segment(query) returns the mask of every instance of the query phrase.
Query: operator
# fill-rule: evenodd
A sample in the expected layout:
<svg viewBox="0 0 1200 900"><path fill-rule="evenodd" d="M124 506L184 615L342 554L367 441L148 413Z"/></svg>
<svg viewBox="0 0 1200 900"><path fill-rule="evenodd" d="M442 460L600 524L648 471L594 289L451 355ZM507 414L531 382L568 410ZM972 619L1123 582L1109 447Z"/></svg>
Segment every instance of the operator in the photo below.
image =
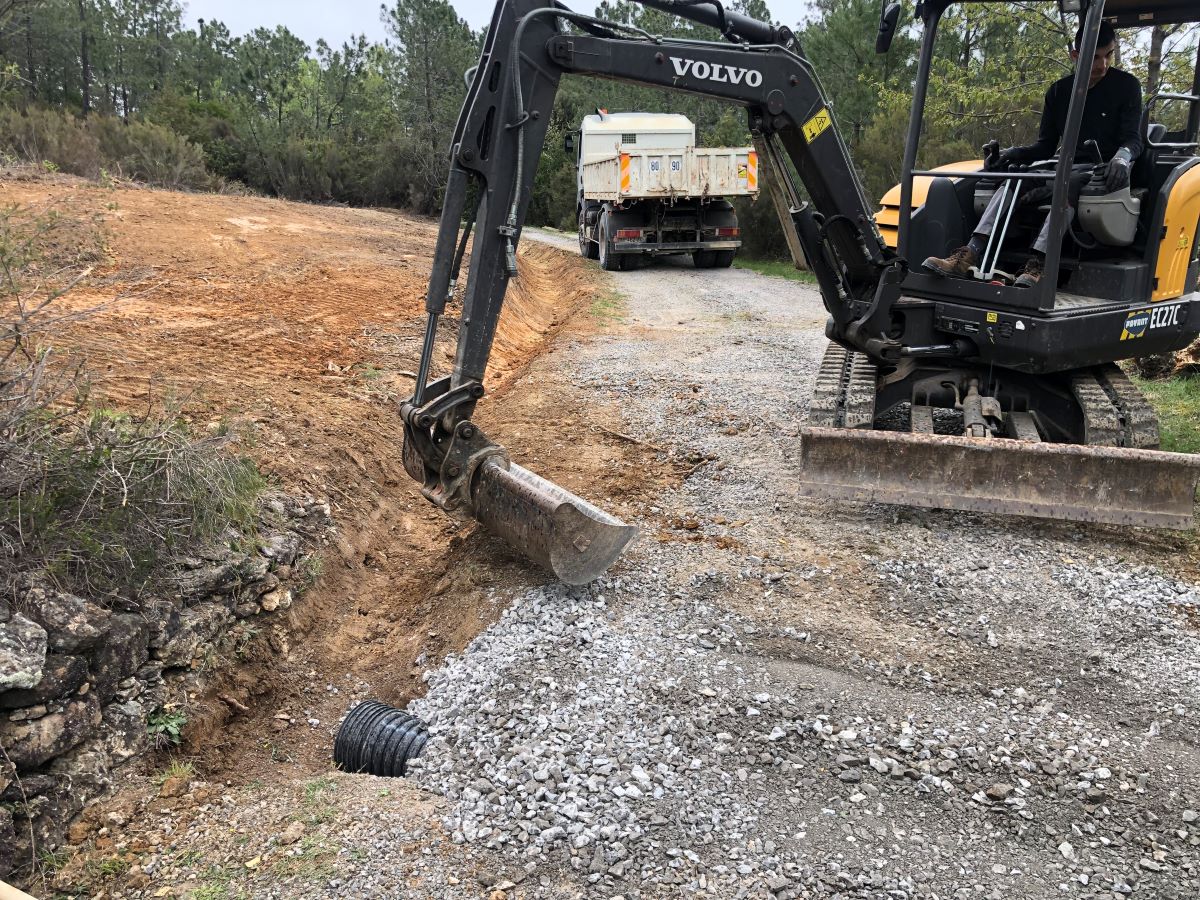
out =
<svg viewBox="0 0 1200 900"><path fill-rule="evenodd" d="M1095 140L1103 157L1109 160L1105 174L1106 191L1111 193L1129 185L1131 165L1141 154L1143 146L1140 124L1142 109L1140 84L1136 77L1110 65L1116 48L1116 35L1110 23L1101 22L1078 139L1075 161L1079 174L1073 177L1072 184L1082 184L1096 163L1087 157L1086 141ZM1013 166L1050 159L1057 151L1065 129L1074 78L1073 73L1055 82L1046 93L1037 143L1006 149L985 163L985 171L1004 171ZM968 277L972 266L978 263L999 215L1004 195L997 190L987 207L968 244L955 250L948 258L930 257L924 261L925 268L945 277ZM1048 215L1033 246L1033 253L1014 283L1020 287L1036 287L1042 276L1049 233ZM1077 62L1083 34L1082 25L1076 34L1070 58ZM1069 200L1068 215L1074 216L1073 201Z"/></svg>

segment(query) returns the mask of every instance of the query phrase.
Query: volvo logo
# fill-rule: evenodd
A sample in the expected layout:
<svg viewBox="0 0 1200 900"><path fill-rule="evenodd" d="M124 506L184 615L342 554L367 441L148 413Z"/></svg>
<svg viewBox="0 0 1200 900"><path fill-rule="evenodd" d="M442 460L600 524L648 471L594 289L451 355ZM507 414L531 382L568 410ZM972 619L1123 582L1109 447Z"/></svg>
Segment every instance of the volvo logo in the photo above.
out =
<svg viewBox="0 0 1200 900"><path fill-rule="evenodd" d="M698 79L737 85L744 83L750 87L759 87L762 83L763 77L761 71L722 64L711 64L707 61L682 58L670 57L676 75L680 77L690 75Z"/></svg>

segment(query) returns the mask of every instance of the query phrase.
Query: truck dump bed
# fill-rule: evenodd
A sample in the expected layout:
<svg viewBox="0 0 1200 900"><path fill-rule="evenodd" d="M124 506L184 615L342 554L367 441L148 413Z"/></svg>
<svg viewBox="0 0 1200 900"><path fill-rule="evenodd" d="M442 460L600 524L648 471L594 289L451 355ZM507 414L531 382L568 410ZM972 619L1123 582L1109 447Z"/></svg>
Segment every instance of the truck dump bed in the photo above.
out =
<svg viewBox="0 0 1200 900"><path fill-rule="evenodd" d="M649 148L633 150L585 163L582 168L582 186L584 199L611 202L642 199L707 198L758 195L757 153L750 147L728 148L688 148Z"/></svg>

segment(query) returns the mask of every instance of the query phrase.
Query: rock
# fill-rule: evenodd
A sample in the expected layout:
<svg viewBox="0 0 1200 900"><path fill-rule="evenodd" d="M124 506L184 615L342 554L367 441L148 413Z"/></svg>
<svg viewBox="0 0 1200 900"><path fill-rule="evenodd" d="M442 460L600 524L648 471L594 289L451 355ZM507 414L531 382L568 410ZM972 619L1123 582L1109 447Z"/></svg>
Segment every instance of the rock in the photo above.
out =
<svg viewBox="0 0 1200 900"><path fill-rule="evenodd" d="M142 615L149 632L148 646L152 650L161 648L169 641L171 636L180 630L180 608L175 602L156 598L149 598L141 602Z"/></svg>
<svg viewBox="0 0 1200 900"><path fill-rule="evenodd" d="M1010 796L1014 790L1013 786L1005 783L995 783L987 789L985 793L988 799L994 802L1002 802Z"/></svg>
<svg viewBox="0 0 1200 900"><path fill-rule="evenodd" d="M205 603L183 610L180 615L179 629L165 644L156 650L154 656L168 666L184 666L190 663L202 646L212 641L215 636L233 620L232 613L222 605L214 603Z"/></svg>
<svg viewBox="0 0 1200 900"><path fill-rule="evenodd" d="M259 552L264 556L280 565L291 565L298 555L301 544L301 536L289 531L269 533L261 541Z"/></svg>
<svg viewBox="0 0 1200 900"><path fill-rule="evenodd" d="M1200 820L1200 811L1190 809L1183 811L1182 818L1185 823L1194 823Z"/></svg>
<svg viewBox="0 0 1200 900"><path fill-rule="evenodd" d="M240 579L237 563L246 557L238 556L233 559L225 560L179 573L174 580L178 594L185 602L202 599L228 590L237 586Z"/></svg>
<svg viewBox="0 0 1200 900"><path fill-rule="evenodd" d="M50 650L71 654L94 647L107 632L112 617L109 612L94 604L74 595L53 590L40 585L29 589L25 595L24 602L32 617L47 631Z"/></svg>
<svg viewBox="0 0 1200 900"><path fill-rule="evenodd" d="M849 769L839 773L838 776L839 780L845 783L859 783L861 780L861 772L857 769Z"/></svg>
<svg viewBox="0 0 1200 900"><path fill-rule="evenodd" d="M285 609L289 608L292 602L292 594L290 590L284 589L280 589L265 593L261 599L263 611L270 612L279 609Z"/></svg>
<svg viewBox="0 0 1200 900"><path fill-rule="evenodd" d="M1074 859L1075 853L1073 846L1070 842L1063 841L1057 848L1059 852L1065 859L1070 860Z"/></svg>
<svg viewBox="0 0 1200 900"><path fill-rule="evenodd" d="M188 779L180 776L167 777L160 788L159 793L160 798L174 798L179 797L187 793L188 787Z"/></svg>
<svg viewBox="0 0 1200 900"><path fill-rule="evenodd" d="M76 690L84 681L87 675L87 663L83 657L57 654L49 654L45 658L41 681L33 688L25 690L10 690L0 694L0 709L12 709L30 706L58 699Z"/></svg>
<svg viewBox="0 0 1200 900"><path fill-rule="evenodd" d="M100 698L101 703L107 703L115 696L119 682L135 673L148 658L149 629L140 616L127 614L114 617L105 640L95 653L92 664L94 687Z"/></svg>
<svg viewBox="0 0 1200 900"><path fill-rule="evenodd" d="M0 721L0 744L19 770L35 768L76 746L88 736L100 719L100 706L97 696L89 694L68 704L63 711L50 714L39 719L17 723Z"/></svg>
<svg viewBox="0 0 1200 900"><path fill-rule="evenodd" d="M149 736L146 727L147 707L136 699L120 703L112 703L104 707L101 732L96 739L96 749L104 753L108 760L108 767L115 767L141 753L149 743Z"/></svg>
<svg viewBox="0 0 1200 900"><path fill-rule="evenodd" d="M282 833L279 838L280 843L286 845L290 845L295 843L301 839L305 832L306 828L305 824L300 821L293 821Z"/></svg>
<svg viewBox="0 0 1200 900"><path fill-rule="evenodd" d="M6 808L0 805L0 872L5 878L15 868L18 860L17 839L12 812Z"/></svg>
<svg viewBox="0 0 1200 900"><path fill-rule="evenodd" d="M791 880L785 876L778 876L767 880L766 886L771 893L777 894L789 887L791 884Z"/></svg>
<svg viewBox="0 0 1200 900"><path fill-rule="evenodd" d="M95 829L94 825L83 818L72 823L67 830L67 840L72 844L79 844L87 840L91 835Z"/></svg>
<svg viewBox="0 0 1200 900"><path fill-rule="evenodd" d="M47 652L47 631L35 622L18 613L12 615L7 622L0 624L0 692L12 690L28 690L34 688L42 681Z"/></svg>

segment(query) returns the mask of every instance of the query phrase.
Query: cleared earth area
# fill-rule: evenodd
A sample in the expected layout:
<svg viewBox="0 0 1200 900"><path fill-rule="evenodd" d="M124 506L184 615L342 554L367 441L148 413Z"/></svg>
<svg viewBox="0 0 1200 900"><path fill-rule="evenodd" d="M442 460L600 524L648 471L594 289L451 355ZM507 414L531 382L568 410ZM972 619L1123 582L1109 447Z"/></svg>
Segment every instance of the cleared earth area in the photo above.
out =
<svg viewBox="0 0 1200 900"><path fill-rule="evenodd" d="M56 885L111 897L828 897L891 898L1194 897L1200 889L1200 650L1195 536L795 499L799 428L824 341L821 299L811 287L736 270L713 273L670 262L606 278L556 237L527 240L494 392L480 419L519 461L639 526L642 537L604 578L586 588L563 588L469 525L457 527L427 507L401 469L395 400L409 393L434 227L389 213L315 208L263 200L117 191L55 181L10 185L23 202L70 204L104 213L116 262L73 303L123 296L76 336L109 374L100 386L122 403L144 402L146 390L190 396L197 420L250 422L246 448L282 483L331 498L340 532L312 589L213 691L233 692L250 714L198 696L185 758L195 773L161 782L149 766L86 816ZM434 734L412 779L385 779L334 772L328 758L338 718L358 698L412 703Z"/></svg>

